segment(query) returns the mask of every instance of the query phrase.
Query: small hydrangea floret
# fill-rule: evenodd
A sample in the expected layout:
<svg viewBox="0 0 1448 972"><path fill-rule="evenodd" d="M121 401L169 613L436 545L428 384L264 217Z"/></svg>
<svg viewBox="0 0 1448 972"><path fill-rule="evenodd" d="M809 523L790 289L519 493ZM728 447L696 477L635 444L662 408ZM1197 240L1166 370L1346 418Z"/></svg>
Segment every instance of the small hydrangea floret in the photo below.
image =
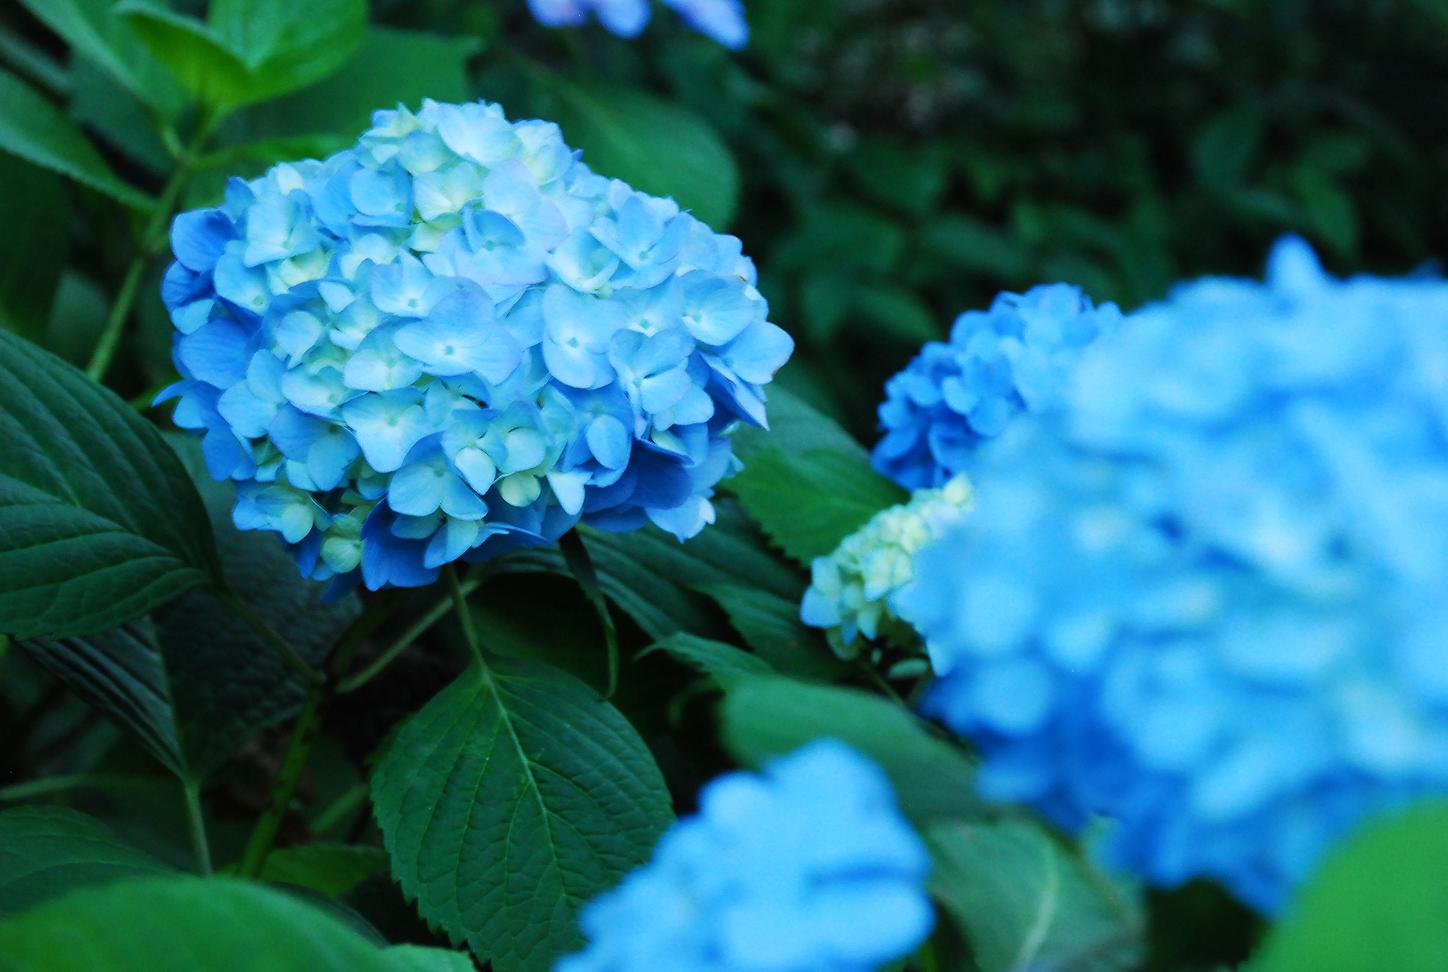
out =
<svg viewBox="0 0 1448 972"><path fill-rule="evenodd" d="M529 6L536 20L545 26L555 28L583 26L592 16L608 30L621 37L632 38L641 33L651 19L651 0L529 0ZM742 48L749 38L742 0L663 0L689 27L732 49Z"/></svg>
<svg viewBox="0 0 1448 972"><path fill-rule="evenodd" d="M734 465L726 433L735 422L764 423L764 386L792 351L791 339L772 323L738 239L716 234L677 205L591 173L550 122L509 122L497 105L425 103L420 111L381 111L356 146L324 160L277 165L257 180L231 180L222 205L177 216L163 295L176 329L174 359L183 379L162 396L178 399L175 422L201 433L209 471L238 485L237 526L280 532L310 578L362 579L369 588L426 585L450 561L484 559L516 546L551 542L581 519L605 529L631 529L650 521L684 539L712 520L711 489Z"/></svg>
<svg viewBox="0 0 1448 972"><path fill-rule="evenodd" d="M716 779L702 790L698 815L679 821L661 838L651 862L584 909L581 923L590 943L587 949L556 964L556 972L635 972L646 969L669 969L681 972L869 972L910 953L929 934L934 918L925 885L930 866L925 846L899 813L888 779L877 766L840 742L822 739L768 765L761 774L735 772Z"/></svg>
<svg viewBox="0 0 1448 972"><path fill-rule="evenodd" d="M812 564L812 581L803 598L800 615L806 624L825 629L827 639L837 654L848 659L857 656L866 643L883 637L904 648L913 649L920 645L914 629L900 620L892 602L896 594L912 580L915 556L965 515L971 506L971 490L967 478L960 474L938 489L918 489L908 502L883 511L843 541L829 556L816 558Z"/></svg>
<svg viewBox="0 0 1448 972"><path fill-rule="evenodd" d="M873 452L873 464L878 471L908 489L940 486L957 474L969 472L978 447L1001 434L1020 415L1045 413L1058 403L1062 387L1082 349L1116 328L1123 315L1114 303L1095 305L1074 285L1040 285L1022 294L1002 293L987 311L969 310L955 321L948 342L928 342L914 360L886 383L886 400L878 410L884 436Z"/></svg>
<svg viewBox="0 0 1448 972"><path fill-rule="evenodd" d="M1115 336L1086 351L1056 418L1017 428L982 453L973 477L978 510L918 558L915 581L896 601L941 659L925 708L974 741L985 757L978 782L992 798L1033 803L1071 829L1098 813L1114 821L1104 848L1110 860L1163 885L1212 876L1261 911L1277 911L1330 845L1366 816L1448 787L1448 379L1448 282L1427 278L1335 280L1325 274L1304 242L1289 238L1272 254L1267 283L1211 278L1182 287L1168 300L1133 314Z"/></svg>

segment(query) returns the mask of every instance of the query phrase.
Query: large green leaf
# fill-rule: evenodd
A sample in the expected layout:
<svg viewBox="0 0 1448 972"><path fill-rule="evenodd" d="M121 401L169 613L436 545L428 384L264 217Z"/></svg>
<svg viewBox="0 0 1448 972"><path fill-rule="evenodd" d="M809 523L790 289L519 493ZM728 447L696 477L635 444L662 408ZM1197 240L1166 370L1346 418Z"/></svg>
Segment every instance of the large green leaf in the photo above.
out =
<svg viewBox="0 0 1448 972"><path fill-rule="evenodd" d="M253 77L253 100L260 100L307 86L330 75L348 61L361 43L367 23L367 0L309 0L304 4L293 0L212 0L208 12L208 23L227 47L241 59Z"/></svg>
<svg viewBox="0 0 1448 972"><path fill-rule="evenodd" d="M27 9L70 44L74 53L90 60L102 68L132 94L168 117L179 113L184 104L184 94L161 65L149 56L145 48L122 18L114 13L115 0L19 0Z"/></svg>
<svg viewBox="0 0 1448 972"><path fill-rule="evenodd" d="M33 338L43 333L69 249L69 207L62 182L55 174L10 155L0 154L0 210L6 214L8 233L0 245L0 325Z"/></svg>
<svg viewBox="0 0 1448 972"><path fill-rule="evenodd" d="M465 673L402 726L382 755L372 782L374 807L397 878L423 916L467 943L499 972L543 970L580 942L576 918L580 905L609 888L650 856L653 844L672 819L668 793L648 749L622 715L574 677L537 662L501 658Z"/></svg>
<svg viewBox="0 0 1448 972"><path fill-rule="evenodd" d="M398 950L379 948L338 918L287 893L231 878L148 877L81 890L0 922L0 967L11 972L252 972L417 972L424 969L451 972L460 966L445 951L430 957L416 949Z"/></svg>
<svg viewBox="0 0 1448 972"><path fill-rule="evenodd" d="M78 888L133 877L174 873L174 869L131 845L95 819L67 808L47 806L23 806L0 811L0 918L7 917Z"/></svg>
<svg viewBox="0 0 1448 972"><path fill-rule="evenodd" d="M341 135L349 142L369 126L373 111L401 103L415 108L424 97L454 103L470 96L465 62L480 46L475 38L436 35L374 26L368 28L355 54L336 73L317 84L274 101L252 107L239 114L226 129L233 141L325 133Z"/></svg>
<svg viewBox="0 0 1448 972"><path fill-rule="evenodd" d="M1128 890L1110 882L1034 822L1016 818L989 822L944 821L929 827L925 834L935 865L931 889L968 938L980 972L1030 972L1044 968L1058 972L1130 972L1141 960L1143 920L1138 903Z"/></svg>
<svg viewBox="0 0 1448 972"><path fill-rule="evenodd" d="M727 500L717 504L716 522L694 538L682 543L653 525L625 533L611 533L585 527L579 528L605 594L655 641L680 630L703 634L718 626L706 599L691 590L710 584L750 584L784 599L799 599L803 585L798 576L773 555L736 505ZM542 571L567 575L567 566L558 550L527 550L499 562L500 569L519 572Z"/></svg>
<svg viewBox="0 0 1448 972"><path fill-rule="evenodd" d="M65 114L20 79L0 69L0 149L42 167L64 175L130 206L144 210L154 207L154 200L117 177L84 134Z"/></svg>
<svg viewBox="0 0 1448 972"><path fill-rule="evenodd" d="M218 768L261 729L287 719L299 706L305 689L302 679L244 622L212 594L198 590L156 612L151 619L90 636L29 641L24 645L30 657L134 732L159 759L184 779L201 779ZM230 519L234 488L206 476L193 441L178 439L178 447L203 496L228 580L239 598L282 633L303 657L318 664L360 609L355 595L324 603L324 585L302 579L285 548L272 534L236 531Z"/></svg>
<svg viewBox="0 0 1448 972"><path fill-rule="evenodd" d="M779 677L751 679L728 686L721 710L723 742L733 755L746 765L757 766L821 737L839 739L874 759L892 779L902 810L917 822L946 817L978 816L983 810L973 790L973 766L965 754L954 746L931 735L924 724L902 706L860 690L809 684Z"/></svg>
<svg viewBox="0 0 1448 972"><path fill-rule="evenodd" d="M332 843L313 843L274 850L268 855L260 876L265 881L305 888L332 896L342 896L363 881L388 870L388 857L382 849L373 846Z"/></svg>
<svg viewBox="0 0 1448 972"><path fill-rule="evenodd" d="M1369 823L1328 857L1267 938L1257 958L1247 967L1253 972L1355 972L1368 969L1398 972L1438 972L1448 956L1448 841L1448 806L1438 802Z"/></svg>
<svg viewBox="0 0 1448 972"><path fill-rule="evenodd" d="M567 142L584 153L584 160L597 174L624 180L638 190L671 197L717 231L726 228L733 217L738 200L740 181L738 168L727 147L709 123L689 110L635 89L576 84L549 73L545 86L558 96L557 120Z"/></svg>
<svg viewBox="0 0 1448 972"><path fill-rule="evenodd" d="M734 436L735 451L744 462L745 470L723 483L723 488L735 494L772 540L798 561L807 564L815 557L825 555L882 509L906 501L907 493L872 470L867 452L836 423L780 387L770 391L769 412L772 430L742 428Z"/></svg>
<svg viewBox="0 0 1448 972"><path fill-rule="evenodd" d="M277 97L321 80L345 63L361 42L366 20L365 0L316 0L303 4L277 0L220 0L212 5L211 19L206 24L148 0L123 0L115 9L154 56L196 99L224 111Z"/></svg>
<svg viewBox="0 0 1448 972"><path fill-rule="evenodd" d="M181 464L159 433L119 398L66 363L13 335L0 332L0 440L6 444L0 455L0 631L19 637L80 635L100 631L131 620L221 575L203 504Z"/></svg>
<svg viewBox="0 0 1448 972"><path fill-rule="evenodd" d="M710 677L720 684L725 685L742 678L771 674L773 670L765 660L733 645L679 632L654 643L636 656L640 658L656 652L663 652Z"/></svg>
<svg viewBox="0 0 1448 972"><path fill-rule="evenodd" d="M726 613L732 626L759 657L783 674L814 680L826 680L841 677L849 667L833 654L816 631L805 626L800 619L800 601L802 594L789 598L753 586L733 583L698 585L698 589L716 601Z"/></svg>

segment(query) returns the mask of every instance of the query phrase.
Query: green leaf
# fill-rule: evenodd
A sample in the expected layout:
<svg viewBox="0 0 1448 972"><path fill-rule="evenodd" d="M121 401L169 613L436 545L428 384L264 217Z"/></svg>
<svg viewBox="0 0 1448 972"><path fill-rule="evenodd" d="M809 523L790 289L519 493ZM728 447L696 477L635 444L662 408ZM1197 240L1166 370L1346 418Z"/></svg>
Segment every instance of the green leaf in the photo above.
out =
<svg viewBox="0 0 1448 972"><path fill-rule="evenodd" d="M227 130L238 136L231 141L243 141L282 136L311 136L317 133L341 134L349 145L360 132L370 127L371 114L377 109L401 103L415 107L425 97L447 102L463 101L470 96L466 67L467 59L480 49L477 39L397 30L374 26L367 30L356 53L336 73L317 84L266 104L253 106L236 117Z"/></svg>
<svg viewBox="0 0 1448 972"><path fill-rule="evenodd" d="M669 796L651 754L626 719L579 680L538 662L499 658L469 670L402 726L381 756L372 784L375 814L393 861L393 874L424 917L470 945L480 960L490 960L498 972L549 969L554 960L580 943L576 915L583 903L618 883L628 871L644 862L671 818Z"/></svg>
<svg viewBox="0 0 1448 972"><path fill-rule="evenodd" d="M606 597L632 618L651 639L658 640L678 631L704 633L717 626L706 601L689 589L706 584L749 584L792 601L802 596L803 585L795 573L770 552L754 527L731 500L717 500L715 523L685 543L651 525L625 534L579 527ZM546 571L565 575L569 573L558 550L527 550L499 562L500 569L518 572Z"/></svg>
<svg viewBox="0 0 1448 972"><path fill-rule="evenodd" d="M1448 888L1443 879L1448 870L1448 806L1433 802L1368 823L1331 852L1267 938L1256 959L1246 967L1252 972L1355 972L1366 969L1400 972L1438 972L1448 954Z"/></svg>
<svg viewBox="0 0 1448 972"><path fill-rule="evenodd" d="M816 631L805 626L800 619L800 595L787 599L765 590L740 584L702 584L695 587L717 602L726 613L732 626L759 657L781 673L810 680L828 680L841 677L849 667L832 653Z"/></svg>
<svg viewBox="0 0 1448 972"><path fill-rule="evenodd" d="M982 804L974 793L972 762L960 749L931 735L923 723L902 706L861 690L815 685L776 677L751 679L729 687L721 708L722 736L726 748L742 762L753 767L790 752L815 739L834 738L851 745L880 764L893 781L902 810L918 823L944 817L971 817L983 814Z"/></svg>
<svg viewBox="0 0 1448 972"><path fill-rule="evenodd" d="M599 175L623 180L641 191L672 198L715 230L724 230L733 218L739 197L740 177L734 159L717 133L706 121L689 110L633 89L574 84L550 73L548 87L559 95L560 103L556 117L570 146L583 150L585 163Z"/></svg>
<svg viewBox="0 0 1448 972"><path fill-rule="evenodd" d="M127 843L103 824L84 814L63 807L43 806L20 806L0 812L0 918L4 918L81 887L112 882L123 878L174 873L171 867Z"/></svg>
<svg viewBox="0 0 1448 972"><path fill-rule="evenodd" d="M1265 133L1265 119L1261 106L1254 101L1223 108L1208 120L1193 139L1190 147L1192 165L1198 179L1206 186L1224 190L1236 188L1247 181L1249 167L1261 149Z"/></svg>
<svg viewBox="0 0 1448 972"><path fill-rule="evenodd" d="M278 0L219 0L212 4L210 22L204 23L147 0L124 0L115 9L161 64L199 101L224 111L274 98L322 80L345 64L362 41L366 19L366 0L315 0L306 4Z"/></svg>
<svg viewBox="0 0 1448 972"><path fill-rule="evenodd" d="M744 471L725 484L741 501L775 544L801 564L809 564L814 558L829 554L845 539L882 510L905 499L890 483L865 466L837 452L815 451L792 457L782 449L773 448L752 456Z"/></svg>
<svg viewBox="0 0 1448 972"><path fill-rule="evenodd" d="M165 70L148 55L146 49L125 21L114 12L115 0L19 0L27 9L67 42L75 53L94 62L132 94L168 117L175 117L184 106L184 94Z"/></svg>
<svg viewBox="0 0 1448 972"><path fill-rule="evenodd" d="M743 427L734 436L735 452L744 461L745 469L721 485L736 496L772 540L789 555L807 566L814 557L825 555L877 513L909 498L903 490L871 469L867 452L835 423L782 388L771 389L769 407L771 431Z"/></svg>
<svg viewBox="0 0 1448 972"><path fill-rule="evenodd" d="M246 65L213 30L196 20L145 0L124 0L115 7L116 14L123 18L149 51L193 97L207 105L223 108L263 99L253 96L253 78Z"/></svg>
<svg viewBox="0 0 1448 972"><path fill-rule="evenodd" d="M638 654L639 659L656 652L663 652L710 677L724 686L741 678L770 674L774 671L769 664L759 657L732 645L680 632L656 642Z"/></svg>
<svg viewBox="0 0 1448 972"><path fill-rule="evenodd" d="M931 890L966 934L980 972L1023 972L1048 968L1056 972L1128 972L1138 967L1142 956L1142 916L1137 902L1124 889L1112 884L1033 821L1007 819L986 823L942 822L929 827L924 834L935 864Z"/></svg>
<svg viewBox="0 0 1448 972"><path fill-rule="evenodd" d="M394 972L475 972L476 967L465 952L413 945L397 945L384 949L384 955L390 963L389 968Z"/></svg>
<svg viewBox="0 0 1448 972"><path fill-rule="evenodd" d="M377 947L338 918L288 893L233 879L179 876L130 880L75 892L0 923L0 950L7 972L192 972L257 972L412 972L436 969L448 972L459 967L444 953L431 963L411 950L401 953Z"/></svg>
<svg viewBox="0 0 1448 972"><path fill-rule="evenodd" d="M151 619L93 636L26 641L26 654L134 732L153 754L183 779L200 780L215 771L258 732L293 716L304 695L305 684L250 627L209 592L197 591L156 612ZM235 492L231 484L213 482L205 472L194 439L177 439L181 454L202 495L230 585L244 603L288 637L288 642L307 660L318 664L361 609L355 595L324 603L325 586L299 577L293 559L273 534L237 531L230 521Z"/></svg>
<svg viewBox="0 0 1448 972"><path fill-rule="evenodd" d="M252 76L252 100L260 100L307 86L329 76L349 60L363 39L367 18L367 0L309 0L305 4L289 0L213 0L208 9L208 23L224 44L239 57Z"/></svg>
<svg viewBox="0 0 1448 972"><path fill-rule="evenodd" d="M69 250L69 206L61 180L53 173L9 155L0 154L0 212L5 212L8 232L0 247L0 325L34 339L43 334Z"/></svg>
<svg viewBox="0 0 1448 972"><path fill-rule="evenodd" d="M66 176L133 208L147 210L153 208L155 201L116 176L88 139L63 112L14 75L0 69L0 148L34 164Z"/></svg>
<svg viewBox="0 0 1448 972"><path fill-rule="evenodd" d="M388 870L388 857L382 849L370 846L329 843L318 843L290 847L272 851L267 858L260 876L263 881L306 888L331 896L341 896L366 879Z"/></svg>
<svg viewBox="0 0 1448 972"><path fill-rule="evenodd" d="M0 332L0 435L6 446L0 457L0 630L17 637L80 635L100 631L131 620L188 591L220 577L220 567L203 506L187 474L160 434L119 398L66 363L15 336Z"/></svg>
<svg viewBox="0 0 1448 972"><path fill-rule="evenodd" d="M957 214L947 214L927 223L919 233L919 248L922 253L948 266L990 278L1002 284L1020 280L1028 276L1032 261L1031 251L1019 238L1012 234L973 218Z"/></svg>

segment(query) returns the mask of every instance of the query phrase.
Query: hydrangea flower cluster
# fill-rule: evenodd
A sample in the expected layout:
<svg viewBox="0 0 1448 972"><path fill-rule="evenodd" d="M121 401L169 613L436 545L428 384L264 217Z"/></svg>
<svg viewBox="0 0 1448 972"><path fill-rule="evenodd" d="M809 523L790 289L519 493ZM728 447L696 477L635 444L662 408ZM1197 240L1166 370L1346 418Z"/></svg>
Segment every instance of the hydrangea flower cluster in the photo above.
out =
<svg viewBox="0 0 1448 972"><path fill-rule="evenodd" d="M587 950L559 961L555 972L637 972L662 968L687 972L866 972L907 954L927 937L934 916L924 885L931 864L922 842L900 815L888 780L877 766L840 742L822 739L768 765L761 774L735 772L716 779L701 791L699 815L677 822L659 841L653 860L585 909L581 924L591 943Z"/></svg>
<svg viewBox="0 0 1448 972"><path fill-rule="evenodd" d="M583 26L592 15L609 31L622 37L631 38L637 36L647 25L651 17L651 0L529 0L530 9L538 22L551 28ZM747 43L749 33L742 0L663 0L665 5L675 11L689 27L706 35L728 48L739 49Z"/></svg>
<svg viewBox="0 0 1448 972"><path fill-rule="evenodd" d="M864 642L883 636L903 647L914 647L919 641L914 629L900 620L891 599L913 579L915 556L963 517L970 508L972 499L969 481L960 474L938 489L918 489L908 502L882 511L840 544L829 556L816 558L812 564L812 582L802 600L801 617L805 624L825 629L827 640L838 655L847 659L858 655Z"/></svg>
<svg viewBox="0 0 1448 972"><path fill-rule="evenodd" d="M711 488L734 464L726 432L734 422L765 423L763 386L793 350L790 337L772 323L738 240L715 233L676 205L591 173L550 122L509 122L497 105L425 103L420 111L381 111L355 147L324 160L278 165L254 181L231 180L223 206L178 215L171 232L175 258L162 287L176 330L173 356L183 379L161 396L178 398L176 424L201 432L210 474L238 482L237 527L280 532L310 578L362 579L369 588L427 585L444 563L487 558L513 546L551 542L582 518L604 529L632 529L649 520L685 539L712 519Z"/></svg>
<svg viewBox="0 0 1448 972"><path fill-rule="evenodd" d="M975 476L978 511L924 553L897 604L944 659L925 708L977 742L985 757L979 784L993 798L1034 803L1062 825L1076 828L1092 813L1114 818L1107 858L1162 885L1214 876L1259 910L1276 911L1330 844L1366 815L1448 785L1448 281L1329 278L1304 242L1288 238L1272 254L1267 282L1206 278L1133 315L1130 325L1086 353L1057 416L1013 430L982 454Z"/></svg>
<svg viewBox="0 0 1448 972"><path fill-rule="evenodd" d="M938 487L957 474L969 472L978 446L1002 433L1017 415L1045 413L1059 401L1062 386L1081 350L1116 327L1123 315L1115 304L1094 305L1079 288L1064 284L1037 286L1023 294L1001 293L987 311L969 310L954 321L949 342L929 342L909 365L886 383L886 400L878 410L885 435L873 451L874 468L907 489Z"/></svg>

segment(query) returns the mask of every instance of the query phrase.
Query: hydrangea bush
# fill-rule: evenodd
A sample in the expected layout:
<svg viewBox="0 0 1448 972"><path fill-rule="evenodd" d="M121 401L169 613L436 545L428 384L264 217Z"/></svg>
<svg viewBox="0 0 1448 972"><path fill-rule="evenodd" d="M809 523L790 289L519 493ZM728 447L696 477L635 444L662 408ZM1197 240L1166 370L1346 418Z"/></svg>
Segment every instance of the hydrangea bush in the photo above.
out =
<svg viewBox="0 0 1448 972"><path fill-rule="evenodd" d="M898 812L889 781L878 767L842 743L823 739L773 762L760 774L737 772L715 779L701 791L699 814L676 824L659 842L652 861L584 910L582 926L592 941L586 951L557 963L557 972L629 972L654 968L730 972L866 972L909 954L925 937L933 924L932 908L924 887L931 866L924 845Z"/></svg>
<svg viewBox="0 0 1448 972"><path fill-rule="evenodd" d="M1448 619L1448 283L1435 279L1329 278L1303 242L1288 238L1273 251L1265 284L1213 277L1180 287L1168 300L1145 308L1084 355L1057 420L1015 430L978 459L978 512L919 557L915 582L897 601L937 653L939 676L925 709L972 739L985 755L979 785L995 799L1032 803L1072 830L1099 813L1114 821L1106 850L1113 862L1169 886L1200 875L1218 878L1258 909L1276 912L1329 846L1366 815L1448 787L1448 688L1442 654Z"/></svg>
<svg viewBox="0 0 1448 972"><path fill-rule="evenodd" d="M1057 972L1249 968L1254 972L1440 972L1448 836L1448 284L1435 277L1332 279L1295 239L1275 251L1266 281L1202 279L1151 305L1181 273L1229 270L1267 225L1302 225L1344 269L1441 250L1431 133L1441 32L1418 7L1207 4L1120 17L1122 4L773 2L669 0L658 37L641 36L652 0L20 2L0 10L0 537L0 962L18 971L559 972ZM920 350L939 309L1008 291ZM1094 70L1113 49L1147 57L1111 84ZM1189 52L1204 50L1240 80L1235 97ZM559 122L511 119L480 95ZM1041 273L1073 282L1021 289ZM1394 72L1365 70L1390 49Z"/></svg>
<svg viewBox="0 0 1448 972"><path fill-rule="evenodd" d="M814 559L811 568L811 584L804 594L800 615L806 624L824 629L831 646L841 657L856 657L865 643L884 637L905 648L919 647L914 629L900 620L892 600L913 578L916 555L961 519L971 507L971 487L966 477L960 474L938 489L918 489L907 503L883 511L843 541L830 555Z"/></svg>
<svg viewBox="0 0 1448 972"><path fill-rule="evenodd" d="M201 432L210 473L238 482L237 527L276 531L293 547L303 573L317 579L361 577L369 588L427 585L444 563L488 558L513 547L551 542L581 519L606 529L630 529L650 520L683 539L713 519L709 496L733 463L726 433L736 421L764 424L764 386L791 353L791 338L771 322L738 240L714 233L676 205L592 173L549 122L509 122L498 105L425 103L419 111L381 111L355 147L326 159L279 165L252 182L232 181L222 206L178 215L171 234L176 261L166 275L163 295L176 327L174 359L183 379L161 397L177 397L176 423Z"/></svg>
<svg viewBox="0 0 1448 972"><path fill-rule="evenodd" d="M886 399L878 411L885 434L872 454L876 470L908 489L941 486L953 476L970 470L978 446L1002 433L1017 416L1042 413L1057 404L1065 378L1082 349L1118 326L1122 312L1112 303L1096 305L1075 285L1057 284L1037 286L1023 294L1002 293L987 311L969 310L955 320L948 342L928 342L917 357L886 384Z"/></svg>

